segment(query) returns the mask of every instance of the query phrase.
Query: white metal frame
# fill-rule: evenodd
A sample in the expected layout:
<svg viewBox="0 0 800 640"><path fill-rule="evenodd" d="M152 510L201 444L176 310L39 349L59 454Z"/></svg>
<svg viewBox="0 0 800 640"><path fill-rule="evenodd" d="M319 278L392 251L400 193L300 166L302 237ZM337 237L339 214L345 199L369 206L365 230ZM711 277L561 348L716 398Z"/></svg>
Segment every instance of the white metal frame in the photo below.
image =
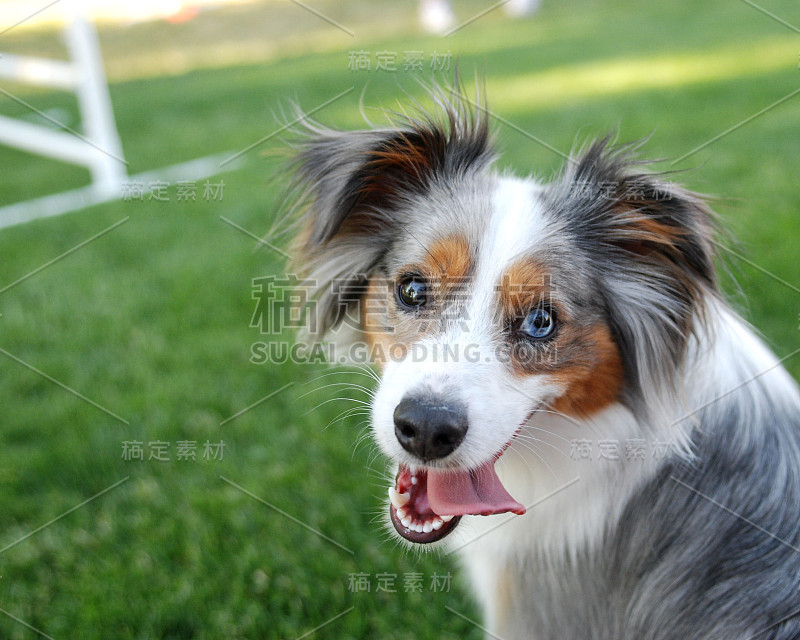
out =
<svg viewBox="0 0 800 640"><path fill-rule="evenodd" d="M62 130L55 130L47 127L0 115L0 142L33 153L87 167L93 181L87 186L0 207L0 229L36 219L58 215L117 199L124 199L125 186L134 183L161 181L199 180L240 167L240 153L231 158L233 151L200 158L136 175L129 176L114 118L96 29L80 9L80 0L72 0L70 12L65 30L65 37L70 59L66 61L27 56L0 54L0 77L35 86L73 91L77 96L81 117L81 134L45 114L41 114ZM1 91L22 104L26 104L8 92Z"/></svg>
<svg viewBox="0 0 800 640"><path fill-rule="evenodd" d="M65 28L65 38L70 61L4 54L0 58L0 77L29 85L74 91L77 95L83 133L61 131L0 115L0 142L30 152L87 167L92 175L92 187L98 197L118 195L127 177L126 165L119 136L116 128L96 30L77 8Z"/></svg>

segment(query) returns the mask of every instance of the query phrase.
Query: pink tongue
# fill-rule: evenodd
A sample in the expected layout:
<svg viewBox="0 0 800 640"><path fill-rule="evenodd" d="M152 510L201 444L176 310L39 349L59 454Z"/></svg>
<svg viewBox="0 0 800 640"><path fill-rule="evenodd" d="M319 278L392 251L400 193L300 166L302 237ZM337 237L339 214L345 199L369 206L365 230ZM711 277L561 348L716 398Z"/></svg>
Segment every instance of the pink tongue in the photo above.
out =
<svg viewBox="0 0 800 640"><path fill-rule="evenodd" d="M473 471L442 471L429 469L427 475L427 493L432 510L439 515L489 515L510 512L520 515L525 514L525 507L512 498L503 486L494 469L494 461L490 461Z"/></svg>

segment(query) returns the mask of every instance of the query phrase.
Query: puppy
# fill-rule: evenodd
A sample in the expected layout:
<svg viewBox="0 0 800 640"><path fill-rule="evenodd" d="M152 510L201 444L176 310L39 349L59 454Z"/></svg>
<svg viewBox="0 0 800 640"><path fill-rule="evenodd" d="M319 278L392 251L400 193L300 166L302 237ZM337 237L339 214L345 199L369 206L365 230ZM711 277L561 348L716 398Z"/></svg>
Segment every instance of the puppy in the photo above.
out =
<svg viewBox="0 0 800 640"><path fill-rule="evenodd" d="M297 173L306 207L296 249L302 271L314 287L314 305L322 335L346 351L358 343L382 371L371 409L373 438L397 467L387 506L391 530L410 543L457 551L469 575L492 638L546 640L800 639L800 398L796 384L765 345L723 301L716 286L714 216L702 198L647 171L630 147L613 149L607 139L589 145L567 162L560 177L547 184L498 172L485 108L455 91L437 89L437 111L382 130L335 131L311 122L298 150ZM355 317L355 335L336 331Z"/></svg>

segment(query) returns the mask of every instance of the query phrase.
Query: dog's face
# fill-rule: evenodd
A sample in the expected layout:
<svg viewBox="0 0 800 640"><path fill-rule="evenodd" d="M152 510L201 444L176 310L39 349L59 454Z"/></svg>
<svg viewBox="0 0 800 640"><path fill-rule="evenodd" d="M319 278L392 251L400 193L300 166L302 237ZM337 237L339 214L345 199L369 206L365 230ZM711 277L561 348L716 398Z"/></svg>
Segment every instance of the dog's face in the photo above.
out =
<svg viewBox="0 0 800 640"><path fill-rule="evenodd" d="M305 272L318 285L318 308L326 331L335 329L345 314L356 314L370 353L383 371L372 407L372 427L377 444L399 466L395 483L389 490L391 520L400 536L413 542L434 542L453 530L460 516L525 511L504 488L493 468L496 460L542 409L582 419L618 401L640 410L678 369L705 291L714 288L708 212L696 197L643 173L633 173L626 159L600 143L589 148L550 186L494 173L486 119L450 104L445 125L428 120L400 130L345 132L315 129L299 156L299 174L309 193L308 227L300 248Z"/></svg>

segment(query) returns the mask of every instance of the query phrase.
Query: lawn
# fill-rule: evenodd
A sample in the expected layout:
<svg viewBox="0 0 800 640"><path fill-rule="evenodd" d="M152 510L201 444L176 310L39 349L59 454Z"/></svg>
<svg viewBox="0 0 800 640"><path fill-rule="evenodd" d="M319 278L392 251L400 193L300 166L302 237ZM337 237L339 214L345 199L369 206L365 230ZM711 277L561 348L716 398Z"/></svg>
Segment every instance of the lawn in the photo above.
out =
<svg viewBox="0 0 800 640"><path fill-rule="evenodd" d="M364 436L365 415L341 416L367 399L364 393L332 382L370 383L361 373L334 375L323 365L251 363L253 342L291 340L252 328L254 278L285 273L284 257L226 221L261 237L281 214L285 140L277 134L244 155L242 167L209 179L225 186L218 199L204 198L201 180L194 200L178 200L177 184L168 186L169 201L120 201L0 231L0 638L69 638L295 639L320 626L313 638L481 638L479 614L452 558L406 552L387 537L381 519L386 487L386 463ZM495 10L446 39L419 33L411 3L336 3L330 0L313 5L355 33L352 37L289 2L209 10L188 23L101 27L116 118L131 174L208 155L239 150L275 132L292 99L309 110L354 87L314 116L343 129L363 126L359 100L372 121L380 121L380 109L421 96L434 51L460 67L471 85L474 69L483 75L502 151L501 167L549 178L564 161L537 140L565 152L589 138L616 130L621 141L650 137L643 153L663 160L658 168L684 170L675 178L716 198L715 207L739 243L722 256L731 273L724 282L735 304L781 356L799 347L800 303L798 139L800 94L750 119L800 87L799 33L741 1L638 3L627 0L549 2L531 19L511 21ZM86 184L84 171L0 147L0 205ZM76 107L69 96L2 85L40 110L74 120ZM2 36L0 50L59 52L51 33L19 29ZM765 0L762 6L792 25L800 25L800 7ZM0 114L34 119L21 104L0 96ZM488 5L473 0L455 5L464 21ZM92 242L23 280L32 271L106 229ZM395 53L396 71L375 70L381 52ZM366 52L371 71L349 69L355 51ZM421 51L425 70L403 68L410 51ZM129 459L132 443L142 443L142 460ZM799 377L800 355L785 363Z"/></svg>

